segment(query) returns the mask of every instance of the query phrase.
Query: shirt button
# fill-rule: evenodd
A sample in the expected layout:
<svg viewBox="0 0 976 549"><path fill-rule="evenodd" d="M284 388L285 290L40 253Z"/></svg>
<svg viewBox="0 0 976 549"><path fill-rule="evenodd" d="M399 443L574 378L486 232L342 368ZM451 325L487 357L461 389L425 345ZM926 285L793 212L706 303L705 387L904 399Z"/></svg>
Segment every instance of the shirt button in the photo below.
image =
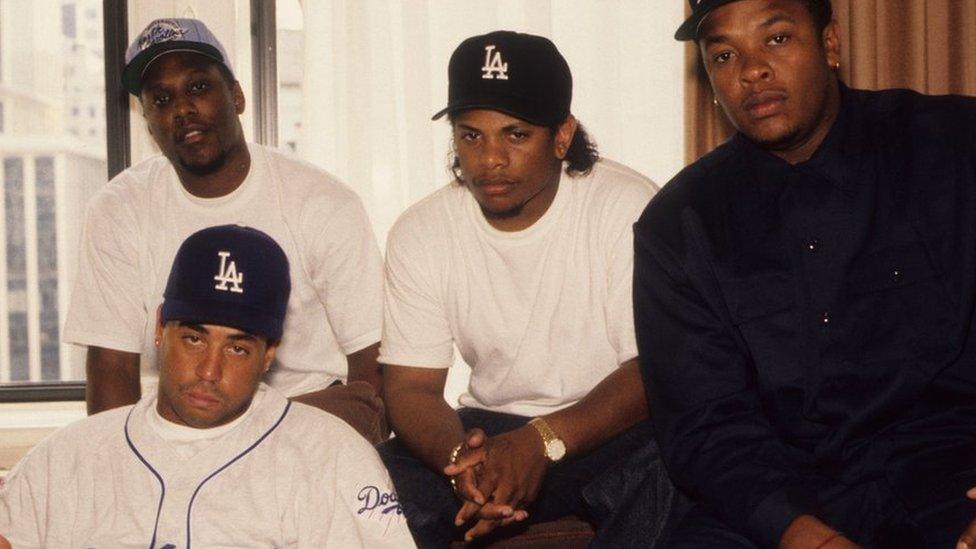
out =
<svg viewBox="0 0 976 549"><path fill-rule="evenodd" d="M829 311L824 311L821 317L821 321L824 326L828 325L830 321L830 315Z"/></svg>
<svg viewBox="0 0 976 549"><path fill-rule="evenodd" d="M897 283L901 281L902 279L903 273L900 269L896 269L892 271L891 276L892 280Z"/></svg>
<svg viewBox="0 0 976 549"><path fill-rule="evenodd" d="M821 245L821 241L817 239L810 239L805 243L804 247L807 251L812 252L816 252L820 249Z"/></svg>

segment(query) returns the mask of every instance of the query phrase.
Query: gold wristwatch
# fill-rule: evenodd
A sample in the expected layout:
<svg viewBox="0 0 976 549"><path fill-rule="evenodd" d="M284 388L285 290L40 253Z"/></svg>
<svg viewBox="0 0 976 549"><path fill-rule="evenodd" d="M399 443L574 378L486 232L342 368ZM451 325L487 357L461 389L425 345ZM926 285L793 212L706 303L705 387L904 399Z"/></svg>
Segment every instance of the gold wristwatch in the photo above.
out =
<svg viewBox="0 0 976 549"><path fill-rule="evenodd" d="M552 463L558 462L566 455L566 448L565 444L552 429L546 421L540 417L536 417L529 421L529 424L533 426L539 433L544 444L545 454L548 460Z"/></svg>

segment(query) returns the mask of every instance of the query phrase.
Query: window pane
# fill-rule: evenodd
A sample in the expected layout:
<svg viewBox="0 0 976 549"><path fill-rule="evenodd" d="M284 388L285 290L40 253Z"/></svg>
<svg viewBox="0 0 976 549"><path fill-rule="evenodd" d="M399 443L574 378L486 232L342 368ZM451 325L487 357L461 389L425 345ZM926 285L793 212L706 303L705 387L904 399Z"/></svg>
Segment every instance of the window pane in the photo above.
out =
<svg viewBox="0 0 976 549"><path fill-rule="evenodd" d="M77 260L77 246L85 205L91 193L106 182L104 64L101 0L63 0L52 2L31 2L0 0L0 121L0 150L4 191L0 196L0 274L6 283L0 284L0 385L12 382L67 381L84 379L84 350L60 344L60 330L66 311Z"/></svg>

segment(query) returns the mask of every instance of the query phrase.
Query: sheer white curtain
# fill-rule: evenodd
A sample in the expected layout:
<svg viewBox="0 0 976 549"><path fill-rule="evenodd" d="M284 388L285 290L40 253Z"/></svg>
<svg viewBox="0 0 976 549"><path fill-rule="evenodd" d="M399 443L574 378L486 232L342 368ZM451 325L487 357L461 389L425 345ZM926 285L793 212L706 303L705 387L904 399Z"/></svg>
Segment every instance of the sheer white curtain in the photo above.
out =
<svg viewBox="0 0 976 549"><path fill-rule="evenodd" d="M683 17L683 3L639 0L510 0L484 1L428 0L278 0L279 25L293 27L304 46L291 48L279 38L279 75L299 68L301 103L281 101L281 118L295 117L294 106L302 105L295 147L300 155L342 178L363 196L381 243L394 220L406 207L450 180L446 170L450 131L445 121L432 122L429 117L447 103L447 63L454 48L465 38L501 28L549 36L566 57L574 75L573 111L597 141L603 155L626 163L663 184L683 165L683 48L670 37Z"/></svg>

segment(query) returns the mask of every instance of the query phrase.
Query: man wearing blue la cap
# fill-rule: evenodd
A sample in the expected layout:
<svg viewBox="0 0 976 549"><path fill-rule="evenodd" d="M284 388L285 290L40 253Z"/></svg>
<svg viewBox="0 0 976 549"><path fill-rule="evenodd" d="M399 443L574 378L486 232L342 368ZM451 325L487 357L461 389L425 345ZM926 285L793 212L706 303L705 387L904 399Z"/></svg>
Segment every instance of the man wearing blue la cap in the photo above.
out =
<svg viewBox="0 0 976 549"><path fill-rule="evenodd" d="M290 259L294 288L289 305L288 329L266 380L285 394L330 411L349 421L374 443L388 434L379 393L383 386L376 358L382 318L382 259L360 198L349 188L325 172L271 148L245 142L240 117L245 108L245 97L224 47L203 22L192 18L155 19L136 37L127 51L121 85L139 99L149 132L162 153L122 172L92 198L84 224L78 272L64 330L65 341L87 346L87 398L90 413L134 402L140 396L140 373L152 377L154 312L160 301L168 267L179 244L186 236L208 225L243 223L273 235Z"/></svg>
<svg viewBox="0 0 976 549"><path fill-rule="evenodd" d="M291 289L288 259L280 246L267 234L249 227L228 225L205 228L187 238L175 255L154 331L160 371L158 389L133 405L114 409L77 421L36 446L0 484L0 547L6 541L16 547L408 547L413 544L397 504L391 481L374 449L343 421L311 406L292 402L260 380L271 366L285 331L287 306Z"/></svg>
<svg viewBox="0 0 976 549"><path fill-rule="evenodd" d="M681 172L654 198L635 226L634 308L642 370L662 455L676 484L695 501L668 541L668 547L766 547L834 549L848 547L976 547L976 492L967 493L976 483L976 232L976 99L957 96L930 97L906 90L863 91L847 88L838 78L841 44L829 0L691 0L692 15L677 29L677 40L695 40L717 101L738 133Z"/></svg>

